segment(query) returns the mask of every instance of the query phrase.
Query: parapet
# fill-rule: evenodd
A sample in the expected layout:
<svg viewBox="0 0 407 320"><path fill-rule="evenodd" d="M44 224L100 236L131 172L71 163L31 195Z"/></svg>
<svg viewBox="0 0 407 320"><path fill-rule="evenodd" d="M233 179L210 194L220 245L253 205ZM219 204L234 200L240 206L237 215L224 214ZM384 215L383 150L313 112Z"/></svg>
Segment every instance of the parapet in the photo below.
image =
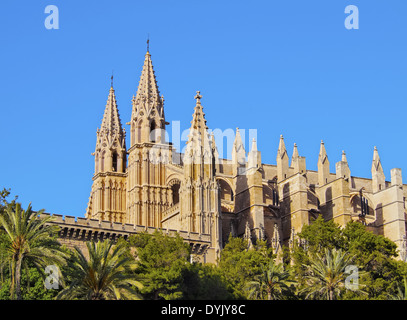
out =
<svg viewBox="0 0 407 320"><path fill-rule="evenodd" d="M165 234L172 236L179 234L186 242L190 243L191 247L201 252L210 246L210 235L171 229L157 228L118 222L102 221L95 219L89 219L81 217L67 216L56 214L42 213L39 218L50 217L54 218L50 223L58 225L60 228L59 237L64 238L75 239L81 241L101 240L108 239L116 240L120 237L126 239L131 235L145 232L151 234L158 230L162 231Z"/></svg>

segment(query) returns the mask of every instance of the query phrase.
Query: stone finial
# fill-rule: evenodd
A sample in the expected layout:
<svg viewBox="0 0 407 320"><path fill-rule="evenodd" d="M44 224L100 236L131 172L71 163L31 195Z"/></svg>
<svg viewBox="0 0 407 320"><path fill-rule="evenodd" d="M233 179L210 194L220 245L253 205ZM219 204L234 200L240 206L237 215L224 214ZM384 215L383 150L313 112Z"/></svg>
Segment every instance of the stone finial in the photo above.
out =
<svg viewBox="0 0 407 320"><path fill-rule="evenodd" d="M277 157L277 180L280 181L284 180L287 177L289 169L289 161L287 152L284 141L283 135L280 135L279 148L278 146Z"/></svg>
<svg viewBox="0 0 407 320"><path fill-rule="evenodd" d="M318 182L320 186L324 185L324 184L328 183L329 178L330 174L330 167L328 158L326 150L324 144L323 140L321 140L320 150L318 160Z"/></svg>
<svg viewBox="0 0 407 320"><path fill-rule="evenodd" d="M375 145L374 150L372 164L371 170L372 174L372 186L373 192L377 192L384 189L385 187L385 177L379 154L378 153L377 147Z"/></svg>
<svg viewBox="0 0 407 320"><path fill-rule="evenodd" d="M257 144L255 138L253 138L252 141L252 146L251 151L258 151L257 148Z"/></svg>
<svg viewBox="0 0 407 320"><path fill-rule="evenodd" d="M195 95L194 99L198 100L197 101L197 103L200 103L200 99L202 98L202 95L200 95L200 91L196 91L197 94Z"/></svg>
<svg viewBox="0 0 407 320"><path fill-rule="evenodd" d="M296 160L299 156L297 145L295 142L294 144L292 158L292 162L295 158Z"/></svg>
<svg viewBox="0 0 407 320"><path fill-rule="evenodd" d="M347 162L346 154L344 150L342 150L342 156L341 161L343 162Z"/></svg>

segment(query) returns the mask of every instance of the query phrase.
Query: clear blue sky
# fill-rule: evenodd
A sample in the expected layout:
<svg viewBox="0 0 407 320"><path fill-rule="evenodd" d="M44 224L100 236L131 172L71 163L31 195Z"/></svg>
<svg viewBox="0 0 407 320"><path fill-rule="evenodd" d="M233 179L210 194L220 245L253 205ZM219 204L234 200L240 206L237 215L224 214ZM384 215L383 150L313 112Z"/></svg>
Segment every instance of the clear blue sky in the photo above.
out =
<svg viewBox="0 0 407 320"><path fill-rule="evenodd" d="M17 195L25 207L31 201L35 210L43 208L48 212L84 217L91 186L94 164L91 154L95 149L96 129L100 126L110 84L110 75L114 69L114 85L123 125L130 120L132 95L136 92L146 49L146 37L150 34L150 50L160 90L165 97L165 110L167 121L180 120L182 130L189 127L195 103L195 91L200 89L208 126L213 129L257 129L258 143L263 162L275 164L279 137L283 133L290 157L294 141L298 145L300 156L306 156L307 169L316 170L320 141L324 140L333 173L342 150L346 151L352 175L369 178L374 145L378 147L387 180L390 180L390 170L395 167L401 168L405 184L407 180L406 118L407 114L407 1L350 0L218 1L76 1L2 0L0 7L0 71L0 132L1 136L0 187L11 188L12 196ZM344 25L346 5L356 5L359 9L359 30L347 30ZM44 25L46 6L53 4L59 8L59 30L47 30Z"/></svg>

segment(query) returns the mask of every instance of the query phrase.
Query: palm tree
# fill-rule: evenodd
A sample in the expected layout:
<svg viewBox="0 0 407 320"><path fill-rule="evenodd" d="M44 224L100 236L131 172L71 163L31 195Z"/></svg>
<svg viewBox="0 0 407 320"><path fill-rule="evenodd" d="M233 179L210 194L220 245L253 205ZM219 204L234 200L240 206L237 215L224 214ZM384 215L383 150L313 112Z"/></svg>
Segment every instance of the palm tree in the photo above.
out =
<svg viewBox="0 0 407 320"><path fill-rule="evenodd" d="M70 285L62 290L58 295L56 299L107 300L132 299L141 299L133 286L140 288L141 284L136 280L134 271L136 264L134 257L129 254L123 242L113 246L113 242L109 240L101 242L86 242L89 258L87 258L77 246L72 256L72 268L70 274L72 281Z"/></svg>
<svg viewBox="0 0 407 320"><path fill-rule="evenodd" d="M398 290L397 294L391 295L389 295L389 298L392 300L407 300L407 279L405 275L403 278L403 289L402 286L399 284L398 283L397 290Z"/></svg>
<svg viewBox="0 0 407 320"><path fill-rule="evenodd" d="M10 295L11 299L22 300L21 289L21 270L23 265L28 269L29 262L42 273L46 266L55 265L63 265L65 261L65 255L60 249L60 244L54 237L59 229L56 225L49 224L52 219L51 217L39 218L39 215L45 210L41 210L37 213L33 212L29 203L27 210L23 210L20 203L9 203L0 217L0 225L5 231L7 241L6 248L6 258L9 263L11 271L11 282Z"/></svg>
<svg viewBox="0 0 407 320"><path fill-rule="evenodd" d="M345 279L347 274L346 271L347 267L351 264L351 257L346 253L342 253L342 250L331 249L324 249L324 255L316 254L315 257L311 259L311 263L308 267L308 274L306 277L308 280L308 285L306 298L315 297L317 298L324 297L328 300L335 300L340 294L341 289L344 285Z"/></svg>
<svg viewBox="0 0 407 320"><path fill-rule="evenodd" d="M247 283L246 288L248 292L248 297L251 298L259 297L262 299L266 295L268 300L272 300L279 299L283 298L285 293L288 293L290 289L290 285L296 282L289 279L290 275L288 271L284 270L283 264L275 264L272 258L267 269L263 268L262 273L255 276L255 280Z"/></svg>

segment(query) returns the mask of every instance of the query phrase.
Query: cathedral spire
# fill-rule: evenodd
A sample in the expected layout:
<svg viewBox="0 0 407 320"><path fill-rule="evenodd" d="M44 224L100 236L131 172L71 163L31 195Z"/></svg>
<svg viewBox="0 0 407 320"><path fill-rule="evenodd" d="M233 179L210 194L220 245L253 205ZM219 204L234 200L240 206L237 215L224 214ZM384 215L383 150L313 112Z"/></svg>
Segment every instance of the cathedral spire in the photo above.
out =
<svg viewBox="0 0 407 320"><path fill-rule="evenodd" d="M257 144L255 138L253 138L252 142L252 146L250 151L248 154L248 169L255 168L259 168L261 165L261 153L257 148Z"/></svg>
<svg viewBox="0 0 407 320"><path fill-rule="evenodd" d="M190 130L188 136L187 147L185 153L193 157L190 161L201 161L200 156L206 153L209 154L211 149L210 144L210 138L204 112L201 103L202 96L198 90L195 95L196 103L192 118Z"/></svg>
<svg viewBox="0 0 407 320"><path fill-rule="evenodd" d="M318 181L320 186L324 185L324 184L328 183L330 172L330 167L328 158L327 154L323 140L321 140L320 149L318 160Z"/></svg>
<svg viewBox="0 0 407 320"><path fill-rule="evenodd" d="M289 163L287 151L285 145L283 135L280 135L279 148L278 146L277 157L277 177L278 181L281 181L288 177L288 170L289 166L288 161Z"/></svg>
<svg viewBox="0 0 407 320"><path fill-rule="evenodd" d="M114 171L122 172L124 170L126 155L125 132L122 126L119 114L115 93L113 86L111 86L107 100L101 126L97 131L97 138L95 154L95 175L99 172Z"/></svg>
<svg viewBox="0 0 407 320"><path fill-rule="evenodd" d="M109 92L102 122L100 131L104 131L111 135L117 133L121 135L123 134L123 130L120 119L118 109L115 93L112 82ZM113 76L110 78L113 79Z"/></svg>
<svg viewBox="0 0 407 320"><path fill-rule="evenodd" d="M159 110L157 111L162 112L162 103L161 99L151 58L151 54L147 51L144 62L137 92L135 99L135 104L144 107L145 111L149 112L153 106L157 106Z"/></svg>
<svg viewBox="0 0 407 320"><path fill-rule="evenodd" d="M85 217L94 219L122 222L125 222L125 216L126 204L125 206L126 193L125 189L126 183L126 158L127 156L125 138L125 131L122 127L119 115L115 92L113 88L113 74L111 80L111 85L100 129L97 130L97 140L94 154L95 158L95 174L94 174L91 194ZM119 201L101 201L107 194L114 194L116 199L122 199Z"/></svg>
<svg viewBox="0 0 407 320"><path fill-rule="evenodd" d="M372 186L373 192L376 192L381 190L385 188L385 177L383 169L378 151L376 145L374 148L372 164L371 170L372 174Z"/></svg>
<svg viewBox="0 0 407 320"><path fill-rule="evenodd" d="M232 153L232 157L233 173L235 176L244 172L244 168L246 161L246 153L241 135L239 129L240 128L236 128L236 132L235 139L233 144Z"/></svg>
<svg viewBox="0 0 407 320"><path fill-rule="evenodd" d="M299 156L298 148L296 143L294 143L292 158L291 162L291 166L294 170L293 174L294 173L302 173L306 171L306 168L305 157L303 157Z"/></svg>
<svg viewBox="0 0 407 320"><path fill-rule="evenodd" d="M203 108L201 104L202 95L200 95L200 91L195 92L197 93L194 98L196 99L196 105L194 109L194 112L193 117L191 123L191 130L197 130L201 135L201 137L204 137L207 133L208 128L206 124L205 113L203 112Z"/></svg>
<svg viewBox="0 0 407 320"><path fill-rule="evenodd" d="M342 150L342 154L341 161L343 162L347 162L346 154L344 150Z"/></svg>
<svg viewBox="0 0 407 320"><path fill-rule="evenodd" d="M297 159L298 159L299 155L297 145L298 144L294 143L293 152L292 156L291 167L294 167L294 164Z"/></svg>
<svg viewBox="0 0 407 320"><path fill-rule="evenodd" d="M136 143L155 142L161 142L156 140L155 134L158 129L165 130L164 100L163 96L160 95L151 58L149 51L147 51L144 62L140 78L136 96L132 100L131 131L131 147Z"/></svg>
<svg viewBox="0 0 407 320"><path fill-rule="evenodd" d="M349 166L347 160L345 151L342 151L342 154L341 161L337 162L335 166L336 168L336 178L340 178L341 177L349 179L350 177L350 171Z"/></svg>

